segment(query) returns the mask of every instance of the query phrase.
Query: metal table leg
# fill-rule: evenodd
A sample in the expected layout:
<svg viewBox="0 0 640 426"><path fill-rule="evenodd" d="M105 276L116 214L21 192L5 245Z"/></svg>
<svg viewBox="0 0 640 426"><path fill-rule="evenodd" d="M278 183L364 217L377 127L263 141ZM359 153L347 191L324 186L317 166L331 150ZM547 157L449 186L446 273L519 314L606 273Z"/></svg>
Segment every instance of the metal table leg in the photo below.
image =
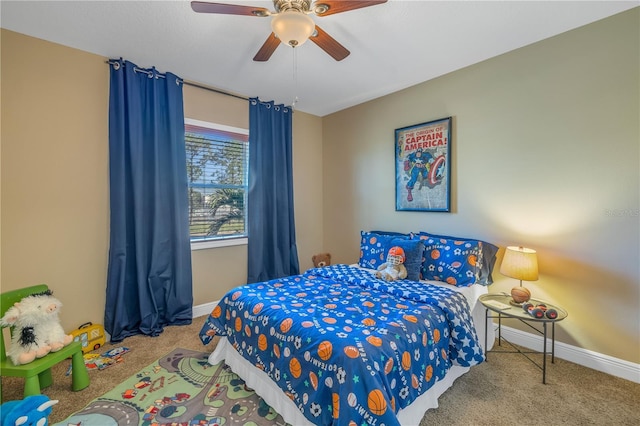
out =
<svg viewBox="0 0 640 426"><path fill-rule="evenodd" d="M547 345L547 322L543 322L544 335L543 346L543 379L542 383L546 385L546 365Z"/></svg>
<svg viewBox="0 0 640 426"><path fill-rule="evenodd" d="M489 359L488 358L488 349L487 351L488 345L488 333L489 313L489 309L485 307L485 336L484 341L485 345L484 346L485 356L485 360Z"/></svg>
<svg viewBox="0 0 640 426"><path fill-rule="evenodd" d="M552 340L551 345L552 343L551 362L554 363L555 361L555 322L552 322Z"/></svg>

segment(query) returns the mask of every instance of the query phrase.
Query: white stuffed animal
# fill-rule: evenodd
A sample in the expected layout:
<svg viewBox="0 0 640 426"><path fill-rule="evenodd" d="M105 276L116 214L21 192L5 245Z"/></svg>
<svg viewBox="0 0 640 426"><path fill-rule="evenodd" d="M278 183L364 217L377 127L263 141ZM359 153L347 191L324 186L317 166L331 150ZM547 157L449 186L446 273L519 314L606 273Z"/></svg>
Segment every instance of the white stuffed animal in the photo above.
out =
<svg viewBox="0 0 640 426"><path fill-rule="evenodd" d="M1 321L3 326L13 326L11 344L7 351L7 355L13 362L16 365L26 364L31 362L37 358L41 358L50 352L51 347L45 343L42 336L36 336L36 324L28 318L22 318L18 303L8 309Z"/></svg>
<svg viewBox="0 0 640 426"><path fill-rule="evenodd" d="M52 351L57 351L73 341L73 336L66 335L59 321L58 314L62 303L52 295L51 290L44 293L26 297L9 309L1 320L3 324L13 326L12 342L7 354L15 364L25 364L43 356Z"/></svg>
<svg viewBox="0 0 640 426"><path fill-rule="evenodd" d="M398 246L393 246L389 251L386 262L381 265L376 273L376 277L384 279L387 281L393 281L399 279L405 279L407 276L407 271L405 265L404 267L405 255L404 250Z"/></svg>
<svg viewBox="0 0 640 426"><path fill-rule="evenodd" d="M53 297L50 290L42 295L34 296L34 298L40 299L38 302L38 307L43 310L47 320L43 320L40 325L46 343L51 346L51 351L56 352L73 341L73 336L65 333L60 323L59 314L62 304L57 298Z"/></svg>

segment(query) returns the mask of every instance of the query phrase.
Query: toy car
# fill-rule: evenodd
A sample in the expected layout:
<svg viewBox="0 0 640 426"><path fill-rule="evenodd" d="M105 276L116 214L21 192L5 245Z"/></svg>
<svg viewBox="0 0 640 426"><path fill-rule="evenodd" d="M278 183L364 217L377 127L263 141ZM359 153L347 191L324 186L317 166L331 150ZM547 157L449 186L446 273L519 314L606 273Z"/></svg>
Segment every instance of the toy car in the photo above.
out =
<svg viewBox="0 0 640 426"><path fill-rule="evenodd" d="M522 306L524 311L529 314L535 318L540 319L546 316L549 319L555 319L559 316L555 309L549 308L544 304L532 305L534 304L526 302Z"/></svg>
<svg viewBox="0 0 640 426"><path fill-rule="evenodd" d="M104 329L102 325L97 324L93 325L90 321L79 326L78 329L72 331L70 334L74 337L73 341L79 341L82 345L82 352L86 353L99 348L104 345L106 341Z"/></svg>

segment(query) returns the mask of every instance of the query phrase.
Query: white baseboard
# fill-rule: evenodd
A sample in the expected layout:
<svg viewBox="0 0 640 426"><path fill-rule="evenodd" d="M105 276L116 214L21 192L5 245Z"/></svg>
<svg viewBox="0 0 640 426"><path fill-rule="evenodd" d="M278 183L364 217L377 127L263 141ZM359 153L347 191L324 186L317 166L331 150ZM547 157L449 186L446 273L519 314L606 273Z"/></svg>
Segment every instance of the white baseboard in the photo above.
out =
<svg viewBox="0 0 640 426"><path fill-rule="evenodd" d="M640 364L634 363L609 356L560 342L555 342L555 356L568 361L637 383L640 383ZM543 341L543 337L506 326L502 326L502 336L512 343L534 350L542 351ZM215 308L219 301L215 301L206 304L193 306L193 318L195 318L207 315ZM548 338L548 349L550 349L551 342Z"/></svg>
<svg viewBox="0 0 640 426"><path fill-rule="evenodd" d="M592 351L556 341L555 346L555 356L568 361L637 383L640 383L640 364L630 362ZM507 340L512 343L534 350L542 351L543 345L543 337L506 326L502 326L502 336ZM550 350L552 341L548 338L547 345L547 349Z"/></svg>
<svg viewBox="0 0 640 426"><path fill-rule="evenodd" d="M200 305L193 306L192 311L192 318L197 318L202 316L209 315L215 307L219 302L220 301L216 301L212 302Z"/></svg>

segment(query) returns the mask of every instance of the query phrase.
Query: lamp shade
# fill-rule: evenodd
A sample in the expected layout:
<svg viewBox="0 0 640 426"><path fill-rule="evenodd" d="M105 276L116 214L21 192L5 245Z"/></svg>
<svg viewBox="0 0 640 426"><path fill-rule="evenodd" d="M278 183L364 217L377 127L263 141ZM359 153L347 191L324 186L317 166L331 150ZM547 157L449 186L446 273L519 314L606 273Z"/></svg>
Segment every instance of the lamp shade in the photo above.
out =
<svg viewBox="0 0 640 426"><path fill-rule="evenodd" d="M302 12L293 10L288 10L278 14L272 18L271 25L273 31L283 44L295 47L299 46L306 42L313 33L315 29L315 23L310 17Z"/></svg>
<svg viewBox="0 0 640 426"><path fill-rule="evenodd" d="M528 248L511 246L506 249L500 269L500 273L509 277L526 281L534 281L538 280L538 264L536 251Z"/></svg>

